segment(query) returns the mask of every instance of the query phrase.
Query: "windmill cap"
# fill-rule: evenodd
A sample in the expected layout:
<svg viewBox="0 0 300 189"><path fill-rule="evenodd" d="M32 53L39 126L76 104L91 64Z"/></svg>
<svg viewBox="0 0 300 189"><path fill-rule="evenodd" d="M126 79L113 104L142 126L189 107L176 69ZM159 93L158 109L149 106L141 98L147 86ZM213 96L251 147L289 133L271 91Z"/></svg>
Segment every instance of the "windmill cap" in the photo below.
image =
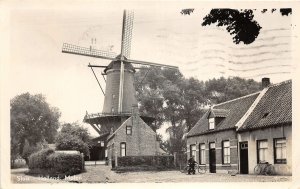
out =
<svg viewBox="0 0 300 189"><path fill-rule="evenodd" d="M105 74L109 69L120 69L121 66L120 61L121 60L117 60L115 61L111 61L111 62L104 70ZM134 72L135 72L135 70L132 64L128 62L126 62L127 59L124 55L124 59L126 63L124 65L124 69L131 70ZM120 59L121 57L121 55L119 55L115 58Z"/></svg>

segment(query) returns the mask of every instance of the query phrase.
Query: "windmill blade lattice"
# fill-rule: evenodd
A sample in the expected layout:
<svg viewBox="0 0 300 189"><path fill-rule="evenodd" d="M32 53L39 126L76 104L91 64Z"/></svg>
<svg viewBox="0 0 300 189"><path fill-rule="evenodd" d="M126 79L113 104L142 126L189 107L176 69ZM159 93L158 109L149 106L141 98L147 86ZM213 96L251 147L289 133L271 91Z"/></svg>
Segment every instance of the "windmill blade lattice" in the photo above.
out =
<svg viewBox="0 0 300 189"><path fill-rule="evenodd" d="M80 55L92 57L105 59L112 60L117 60L116 57L116 53L111 52L107 51L99 50L91 48L83 47L71 44L65 43L64 43L62 48L62 52L65 53Z"/></svg>
<svg viewBox="0 0 300 189"><path fill-rule="evenodd" d="M124 12L123 19L122 38L121 47L121 55L125 56L126 58L130 58L131 48L132 33L133 27L134 12L133 11L129 11L125 10Z"/></svg>
<svg viewBox="0 0 300 189"><path fill-rule="evenodd" d="M130 62L132 64L143 65L156 67L160 67L172 69L178 69L178 67L176 66L169 65L156 63L152 62L143 61L137 60L128 59L124 62Z"/></svg>

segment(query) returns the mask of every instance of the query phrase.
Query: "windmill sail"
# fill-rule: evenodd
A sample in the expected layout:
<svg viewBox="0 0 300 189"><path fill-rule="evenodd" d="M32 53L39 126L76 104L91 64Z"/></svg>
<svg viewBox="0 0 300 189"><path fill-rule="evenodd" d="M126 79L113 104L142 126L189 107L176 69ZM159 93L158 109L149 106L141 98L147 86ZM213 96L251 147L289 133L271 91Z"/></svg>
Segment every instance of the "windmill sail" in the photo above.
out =
<svg viewBox="0 0 300 189"><path fill-rule="evenodd" d="M83 47L71 44L65 43L64 43L62 48L62 52L65 53L73 54L78 55L87 56L92 57L105 59L112 60L117 60L116 58L116 54L112 52L99 50L91 48Z"/></svg>
<svg viewBox="0 0 300 189"><path fill-rule="evenodd" d="M124 10L123 19L122 37L121 46L121 55L125 56L126 58L130 58L131 44L132 35L133 25L134 14L133 11L128 11Z"/></svg>
<svg viewBox="0 0 300 189"><path fill-rule="evenodd" d="M91 47L87 48L65 43L63 45L62 52L65 53L85 56L110 60L112 61L108 66L94 65L89 65L90 68L96 67L97 68L105 68L103 72L106 76L105 98L102 113L100 114L91 115L87 114L84 119L85 122L90 124L101 135L109 133L111 129L117 129L122 123L123 118L130 116L132 109L132 105L138 104L135 96L134 77L135 69L132 64L162 67L174 69L178 69L178 67L150 62L135 60L130 59L131 44L133 25L133 11L126 11L125 9L123 16L121 51L120 55L111 52L98 50ZM146 115L141 117L145 122L150 124L154 119ZM125 91L124 89L124 85L126 85Z"/></svg>
<svg viewBox="0 0 300 189"><path fill-rule="evenodd" d="M124 55L126 58L130 56L131 42L132 35L133 21L133 12L124 10L123 17L122 37L121 46L121 57L120 76L119 95L119 99L118 110L120 114L123 110L123 100L124 80L124 64L123 59L124 61Z"/></svg>

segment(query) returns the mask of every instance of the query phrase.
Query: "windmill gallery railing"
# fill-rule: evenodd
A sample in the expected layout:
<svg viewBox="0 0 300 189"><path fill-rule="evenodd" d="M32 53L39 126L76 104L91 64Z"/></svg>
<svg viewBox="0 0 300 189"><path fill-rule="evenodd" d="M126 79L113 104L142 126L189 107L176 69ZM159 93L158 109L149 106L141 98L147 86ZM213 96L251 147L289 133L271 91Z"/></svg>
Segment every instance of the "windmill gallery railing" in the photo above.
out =
<svg viewBox="0 0 300 189"><path fill-rule="evenodd" d="M103 113L105 112L99 113L93 113L89 114L87 111L86 114L84 118L84 120L95 118L101 117L116 116L130 116L134 113L132 112L124 112L108 113ZM138 113L139 116L145 116L149 117L150 116L142 113Z"/></svg>

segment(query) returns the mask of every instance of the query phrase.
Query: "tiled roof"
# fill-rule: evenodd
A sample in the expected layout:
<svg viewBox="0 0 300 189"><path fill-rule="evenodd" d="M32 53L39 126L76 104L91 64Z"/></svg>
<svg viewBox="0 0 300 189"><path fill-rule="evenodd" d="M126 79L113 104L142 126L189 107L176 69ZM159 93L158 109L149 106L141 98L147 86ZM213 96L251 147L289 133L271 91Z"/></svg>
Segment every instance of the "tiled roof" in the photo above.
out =
<svg viewBox="0 0 300 189"><path fill-rule="evenodd" d="M264 128L277 125L288 124L292 123L292 82L293 81L289 80L269 87L265 94L261 99L248 117L243 124L237 131L244 131L257 129Z"/></svg>
<svg viewBox="0 0 300 189"><path fill-rule="evenodd" d="M254 93L249 95L232 100L219 104L215 105L212 109L212 112L217 112L217 114L224 116L224 119L220 123L216 125L214 130L209 130L208 127L208 117L211 111L209 109L188 133L188 137L196 135L200 135L206 133L236 128L235 126L236 124L246 112L255 100L259 94L260 93ZM223 115L225 115L226 112L226 116Z"/></svg>

